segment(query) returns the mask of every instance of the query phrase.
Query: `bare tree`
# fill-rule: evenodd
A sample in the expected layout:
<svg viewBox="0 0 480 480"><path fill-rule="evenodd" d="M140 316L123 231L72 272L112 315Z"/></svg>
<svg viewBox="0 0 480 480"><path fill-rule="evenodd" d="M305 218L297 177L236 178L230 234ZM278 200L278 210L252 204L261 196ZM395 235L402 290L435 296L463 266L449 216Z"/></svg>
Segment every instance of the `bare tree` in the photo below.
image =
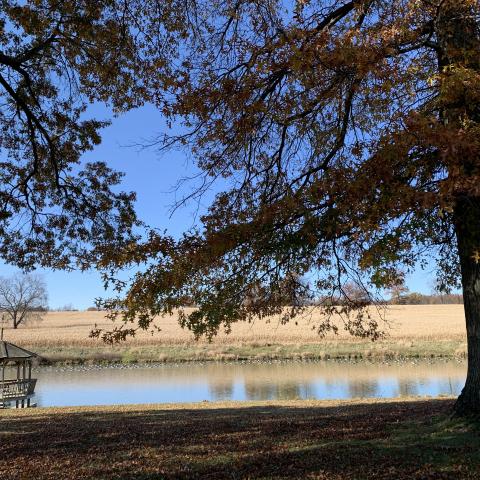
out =
<svg viewBox="0 0 480 480"><path fill-rule="evenodd" d="M32 274L18 275L8 278L0 278L0 308L2 315L8 323L12 323L14 329L17 329L20 324L35 320L42 320L42 312L45 312L48 299L46 284L40 276Z"/></svg>
<svg viewBox="0 0 480 480"><path fill-rule="evenodd" d="M409 291L408 287L403 283L393 284L388 290L389 295L390 293L390 303L395 304L401 304L404 299L404 297L408 295Z"/></svg>
<svg viewBox="0 0 480 480"><path fill-rule="evenodd" d="M369 294L365 287L358 283L353 281L349 281L343 285L342 291L344 299L341 299L340 301L358 304L367 304L371 303L371 298L370 300Z"/></svg>

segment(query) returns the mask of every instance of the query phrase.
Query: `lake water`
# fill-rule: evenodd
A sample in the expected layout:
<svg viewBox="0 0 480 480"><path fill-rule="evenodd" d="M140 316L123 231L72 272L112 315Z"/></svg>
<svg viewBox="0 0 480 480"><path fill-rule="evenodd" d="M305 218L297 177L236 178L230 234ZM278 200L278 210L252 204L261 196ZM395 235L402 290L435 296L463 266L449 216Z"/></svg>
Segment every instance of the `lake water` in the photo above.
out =
<svg viewBox="0 0 480 480"><path fill-rule="evenodd" d="M466 363L457 361L369 363L329 362L222 363L198 363L97 367L44 367L35 369L34 376L38 379L35 401L39 406L68 406L147 403L184 402L235 400L341 399L378 397L459 395L464 383L466 372Z"/></svg>

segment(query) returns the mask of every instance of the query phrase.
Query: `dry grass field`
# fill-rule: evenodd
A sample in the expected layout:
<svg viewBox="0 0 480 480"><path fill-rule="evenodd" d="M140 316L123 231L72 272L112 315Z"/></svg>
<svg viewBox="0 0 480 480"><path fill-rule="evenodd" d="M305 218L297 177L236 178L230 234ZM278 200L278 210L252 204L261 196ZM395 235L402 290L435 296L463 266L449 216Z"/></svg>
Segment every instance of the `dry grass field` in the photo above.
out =
<svg viewBox="0 0 480 480"><path fill-rule="evenodd" d="M260 358L306 358L416 356L462 356L465 352L465 334L463 305L411 305L407 306L391 306L383 313L386 323L380 323L386 334L385 339L377 342L353 338L340 328L339 335L330 334L324 340L316 334L316 326L322 320L318 312L313 310L297 321L282 325L276 317L268 321L258 320L251 324L242 322L234 325L230 334L221 333L210 343L204 339L195 342L190 332L179 327L176 316L160 318L155 323L161 328L160 332L139 331L137 335L123 344L111 347L89 337L89 333L94 326L109 329L113 324L100 312L49 312L42 322L21 326L16 330L6 327L4 334L5 339L38 352L51 360L70 360L151 361ZM372 314L379 318L379 314L372 310Z"/></svg>

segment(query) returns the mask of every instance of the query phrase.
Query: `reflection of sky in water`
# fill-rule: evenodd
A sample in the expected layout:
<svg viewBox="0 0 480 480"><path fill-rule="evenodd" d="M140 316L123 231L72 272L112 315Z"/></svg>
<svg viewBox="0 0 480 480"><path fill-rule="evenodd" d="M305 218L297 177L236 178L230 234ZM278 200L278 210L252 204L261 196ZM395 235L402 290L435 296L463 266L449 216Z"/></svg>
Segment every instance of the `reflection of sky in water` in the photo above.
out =
<svg viewBox="0 0 480 480"><path fill-rule="evenodd" d="M416 395L423 396L456 395L460 393L465 378L466 364L452 362L412 365L405 369L401 366L393 366L374 364L343 364L285 362L274 364L213 364L206 366L186 365L126 368L96 368L81 370L60 371L53 369L39 369L34 373L38 380L35 399L39 406L53 406L185 402L231 400L316 399L381 398Z"/></svg>

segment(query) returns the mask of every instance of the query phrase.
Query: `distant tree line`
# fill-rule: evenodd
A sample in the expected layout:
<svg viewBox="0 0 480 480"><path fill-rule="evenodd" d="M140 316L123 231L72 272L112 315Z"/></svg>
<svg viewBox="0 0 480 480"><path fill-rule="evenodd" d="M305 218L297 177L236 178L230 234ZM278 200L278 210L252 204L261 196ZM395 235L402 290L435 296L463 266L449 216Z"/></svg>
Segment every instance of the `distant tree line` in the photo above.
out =
<svg viewBox="0 0 480 480"><path fill-rule="evenodd" d="M409 292L409 290L403 283L390 288L388 292L390 296L389 304L406 305L425 305L448 304L463 304L463 295L461 294L443 293L423 294L416 292Z"/></svg>
<svg viewBox="0 0 480 480"><path fill-rule="evenodd" d="M463 304L463 294L433 294L429 295L423 294L416 292L410 292L403 295L398 298L391 298L389 302L390 304L405 305L426 305L449 304Z"/></svg>
<svg viewBox="0 0 480 480"><path fill-rule="evenodd" d="M396 285L387 291L388 297L384 300L391 305L429 305L452 304L463 304L463 295L455 293L440 293L424 294L416 292L410 292L408 288L404 285ZM360 285L353 282L349 282L342 286L342 295L317 298L314 302L305 302L305 304L316 305L342 305L346 303L354 302L366 305L374 303L374 301L369 295L368 291Z"/></svg>

